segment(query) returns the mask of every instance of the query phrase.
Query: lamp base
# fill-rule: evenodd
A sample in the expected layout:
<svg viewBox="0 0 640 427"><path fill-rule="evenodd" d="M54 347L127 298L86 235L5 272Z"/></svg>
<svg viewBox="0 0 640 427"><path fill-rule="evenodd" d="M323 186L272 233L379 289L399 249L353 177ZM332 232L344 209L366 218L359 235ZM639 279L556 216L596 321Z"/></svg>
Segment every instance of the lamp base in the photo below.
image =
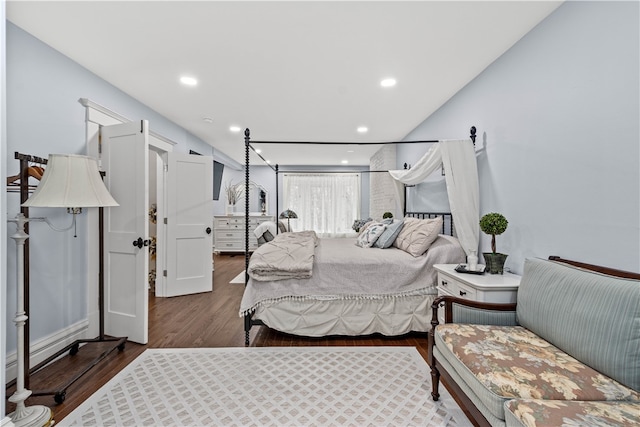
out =
<svg viewBox="0 0 640 427"><path fill-rule="evenodd" d="M14 426L19 427L29 426L30 427L52 427L55 422L53 418L53 413L50 408L40 405L28 406L20 405L18 406L23 406L9 415Z"/></svg>

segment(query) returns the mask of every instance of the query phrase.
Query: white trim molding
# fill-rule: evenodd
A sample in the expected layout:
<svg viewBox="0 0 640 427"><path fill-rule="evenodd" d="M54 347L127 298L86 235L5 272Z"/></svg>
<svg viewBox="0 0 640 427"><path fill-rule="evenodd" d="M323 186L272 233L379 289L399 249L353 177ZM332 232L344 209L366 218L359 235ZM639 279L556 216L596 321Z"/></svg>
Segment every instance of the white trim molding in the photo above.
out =
<svg viewBox="0 0 640 427"><path fill-rule="evenodd" d="M31 344L30 349L30 366L35 366L78 339L86 339L87 332L89 323L86 319L41 339L36 342ZM13 352L6 355L6 360L5 373L7 381L15 379L17 374L17 353Z"/></svg>
<svg viewBox="0 0 640 427"><path fill-rule="evenodd" d="M96 123L100 125L107 125L132 122L132 120L112 110L86 98L81 98L77 101L86 108L86 121ZM163 151L172 152L174 147L177 143L149 129L149 144L156 147Z"/></svg>

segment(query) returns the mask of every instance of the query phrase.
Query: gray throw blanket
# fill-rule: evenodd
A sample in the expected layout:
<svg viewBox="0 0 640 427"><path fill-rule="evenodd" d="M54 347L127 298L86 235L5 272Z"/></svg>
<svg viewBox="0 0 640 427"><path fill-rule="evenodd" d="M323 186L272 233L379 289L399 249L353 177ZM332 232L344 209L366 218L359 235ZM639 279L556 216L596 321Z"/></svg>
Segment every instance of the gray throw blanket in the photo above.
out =
<svg viewBox="0 0 640 427"><path fill-rule="evenodd" d="M317 238L315 231L303 231L301 232L290 232L278 234L273 240L259 247L253 254L249 262L248 275L258 281L274 281L288 279L303 279L312 277L314 255Z"/></svg>

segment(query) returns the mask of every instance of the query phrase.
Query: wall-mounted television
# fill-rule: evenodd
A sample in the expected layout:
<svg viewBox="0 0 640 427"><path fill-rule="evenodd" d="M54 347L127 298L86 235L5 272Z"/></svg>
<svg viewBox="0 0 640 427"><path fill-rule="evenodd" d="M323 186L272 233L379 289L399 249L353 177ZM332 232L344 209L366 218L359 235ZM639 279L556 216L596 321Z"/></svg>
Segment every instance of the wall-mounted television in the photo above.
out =
<svg viewBox="0 0 640 427"><path fill-rule="evenodd" d="M224 164L213 160L213 200L219 200L220 192L222 184L222 179L224 167ZM190 150L189 154L196 155L201 155L200 153Z"/></svg>
<svg viewBox="0 0 640 427"><path fill-rule="evenodd" d="M224 167L224 164L218 162L214 160L213 163L213 200L219 200L220 192L222 184L222 179Z"/></svg>

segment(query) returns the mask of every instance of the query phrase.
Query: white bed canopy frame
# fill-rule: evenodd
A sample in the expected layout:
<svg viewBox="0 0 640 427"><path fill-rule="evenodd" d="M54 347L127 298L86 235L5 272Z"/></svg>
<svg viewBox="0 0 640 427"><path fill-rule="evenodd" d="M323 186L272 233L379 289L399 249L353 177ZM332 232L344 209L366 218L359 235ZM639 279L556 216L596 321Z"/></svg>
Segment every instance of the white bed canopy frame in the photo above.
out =
<svg viewBox="0 0 640 427"><path fill-rule="evenodd" d="M474 145L469 143L468 139L461 140L441 140L436 144L410 169L388 171L390 175L396 180L406 185L414 185L422 182L442 165L445 172L445 179L450 207L458 238L467 255L477 251L479 243L479 185Z"/></svg>

